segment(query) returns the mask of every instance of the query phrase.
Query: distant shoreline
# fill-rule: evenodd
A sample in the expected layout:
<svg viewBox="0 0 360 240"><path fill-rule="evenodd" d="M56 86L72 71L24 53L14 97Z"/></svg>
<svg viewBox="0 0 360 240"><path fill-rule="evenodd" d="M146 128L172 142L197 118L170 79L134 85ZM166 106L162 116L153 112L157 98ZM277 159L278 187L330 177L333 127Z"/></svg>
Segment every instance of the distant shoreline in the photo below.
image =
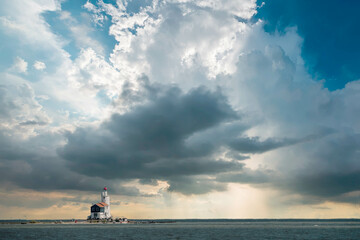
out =
<svg viewBox="0 0 360 240"><path fill-rule="evenodd" d="M168 223L176 223L176 221L153 221L155 220L147 221L129 221L126 223L112 221L92 220L0 220L0 224L30 224L28 225L35 224L72 224L76 225L80 224L122 224L120 225L129 224L156 224L163 223L161 224Z"/></svg>
<svg viewBox="0 0 360 240"><path fill-rule="evenodd" d="M98 220L71 219L54 219L52 220L48 219L44 220L40 220L16 219L8 219L0 220L0 224L53 224L122 224L151 224L185 222L360 222L360 218L339 218L335 219L132 219L127 223L122 223L106 221Z"/></svg>

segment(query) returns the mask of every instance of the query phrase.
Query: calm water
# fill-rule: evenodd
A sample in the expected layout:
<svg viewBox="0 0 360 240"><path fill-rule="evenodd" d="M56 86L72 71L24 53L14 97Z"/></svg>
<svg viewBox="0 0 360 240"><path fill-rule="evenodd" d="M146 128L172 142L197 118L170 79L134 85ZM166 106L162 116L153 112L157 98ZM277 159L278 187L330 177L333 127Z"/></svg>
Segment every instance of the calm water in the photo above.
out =
<svg viewBox="0 0 360 240"><path fill-rule="evenodd" d="M156 239L229 239L320 239L328 240L337 239L352 239L356 240L360 239L360 221L356 220L328 221L283 221L250 221L252 220L230 221L213 220L211 221L179 221L175 223L147 224L127 224L129 225L101 224L84 225L78 224L1 224L0 227L0 239L95 239L99 238L108 239L145 239L149 240Z"/></svg>

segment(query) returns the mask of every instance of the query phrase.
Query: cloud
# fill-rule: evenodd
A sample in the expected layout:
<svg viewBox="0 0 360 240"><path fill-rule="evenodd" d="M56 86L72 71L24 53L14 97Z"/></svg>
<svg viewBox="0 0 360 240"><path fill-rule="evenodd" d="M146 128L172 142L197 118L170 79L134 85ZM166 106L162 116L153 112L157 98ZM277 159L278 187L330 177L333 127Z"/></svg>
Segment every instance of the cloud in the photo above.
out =
<svg viewBox="0 0 360 240"><path fill-rule="evenodd" d="M98 127L77 128L74 132L66 134L67 144L57 152L66 160L68 167L74 171L87 176L94 176L109 179L140 179L140 183L147 184L149 179L156 180L166 180L170 185L169 190L181 192L185 194L200 194L216 190L226 191L226 182L263 183L272 181L269 173L264 173L260 170L253 172L243 169L244 164L237 161L251 158L240 153L258 154L287 146L295 145L323 137L326 132L295 139L268 139L261 142L258 137L249 138L242 136L249 126L239 120L240 114L233 110L220 90L212 92L202 87L193 89L184 94L178 87L148 83L145 76L143 80L143 86L139 93L123 87L124 92L118 96L123 100L127 98L131 101L139 101L136 105L130 106L125 113L115 113ZM203 176L222 174L231 171L236 172L212 180ZM185 187L188 181L197 181L197 187ZM220 156L224 154L228 160L223 160Z"/></svg>
<svg viewBox="0 0 360 240"><path fill-rule="evenodd" d="M35 61L35 64L34 62L33 67L37 70L42 70L46 69L46 67L45 63L39 61Z"/></svg>
<svg viewBox="0 0 360 240"><path fill-rule="evenodd" d="M359 157L360 135L357 133L339 133L329 136L323 139L315 146L306 145L298 150L307 151L295 159L304 163L304 165L296 170L292 170L287 174L283 174L287 179L283 185L288 190L310 196L316 196L321 199L332 199L341 200L343 194L359 191L359 175L360 167L357 160Z"/></svg>
<svg viewBox="0 0 360 240"><path fill-rule="evenodd" d="M97 95L97 91L89 91L93 86L85 87L81 84L83 75L85 78L90 75L82 70L81 61L75 62L70 58L79 54L69 49L68 43L76 39L67 39L70 36L64 35L64 29L58 32L56 26L49 16L57 15L61 10L61 1L46 0L44 1L13 1L4 3L0 11L3 17L0 18L1 28L9 47L16 46L17 51L24 52L24 56L33 57L32 62L40 58L46 65L46 72L31 72L23 76L28 85L33 89L37 96L45 95L49 97L46 101L37 99L39 103L47 113L54 121L52 127L62 127L66 124L69 129L74 122L83 121L87 121L90 117L93 121L97 116L102 116L107 109L103 103L98 102ZM67 117L62 113L68 113ZM97 45L101 47L102 43Z"/></svg>
<svg viewBox="0 0 360 240"><path fill-rule="evenodd" d="M267 139L264 141L259 141L259 137L256 137L252 138L240 138L232 140L229 144L229 146L233 149L241 152L242 153L261 153L265 152L282 147L291 145L296 143L300 141L296 140L290 139L277 140L271 139Z"/></svg>
<svg viewBox="0 0 360 240"><path fill-rule="evenodd" d="M229 99L247 104L246 108L258 113L257 117L261 120L257 126L252 129L251 134L263 136L262 140L256 137L241 136L230 141L229 147L242 153L262 153L273 149L278 149L271 154L265 154L263 163L275 172L270 177L259 175L259 179L266 180L268 186L288 193L306 196L309 200L313 199L317 201L341 201L341 195L358 190L356 174L359 167L355 159L356 145L359 126L354 120L359 119L357 102L359 96L358 81L354 81L341 90L330 92L322 87L321 83L314 81L302 70L302 66L297 62L282 48L278 46L265 46L262 51L256 50L239 57L238 67L232 84L237 84L244 91L237 92L237 96ZM222 176L222 180L247 182L248 176L241 173L226 177ZM266 137L265 131L283 138ZM289 139L289 135L297 137Z"/></svg>
<svg viewBox="0 0 360 240"><path fill-rule="evenodd" d="M202 177L174 177L176 178L171 178L168 182L170 185L168 189L168 191L173 192L180 192L184 194L184 195L203 194L215 191L226 191L227 189L227 184L222 183L210 178Z"/></svg>
<svg viewBox="0 0 360 240"><path fill-rule="evenodd" d="M5 32L10 35L17 36L16 40L21 42L17 45L23 47L24 43L31 45L32 47L41 45L42 49L47 50L53 50L53 54L59 54L63 56L64 52L61 48L63 42L51 30L41 14L46 11L55 11L61 9L61 2L51 0L39 1L28 1L24 2L17 0L4 3L2 10L2 17L0 18L0 22Z"/></svg>
<svg viewBox="0 0 360 240"><path fill-rule="evenodd" d="M126 77L122 73L118 71L109 63L106 60L103 56L98 54L91 48L85 48L80 51L78 58L75 60L71 70L68 71L69 80L72 85L76 88L85 92L86 94L95 95L100 91L105 91L106 95L111 99L116 97L122 89L122 86Z"/></svg>
<svg viewBox="0 0 360 240"><path fill-rule="evenodd" d="M262 153L283 147L289 146L308 141L321 137L328 133L325 132L320 135L310 135L303 138L297 139L274 139L270 138L263 141L259 140L259 137L253 137L251 138L247 137L231 139L228 144L228 146L234 150L238 151L242 153Z"/></svg>
<svg viewBox="0 0 360 240"><path fill-rule="evenodd" d="M26 74L27 72L28 63L23 59L19 57L16 57L16 58L13 65L11 69L14 71L19 72L17 73L22 73Z"/></svg>
<svg viewBox="0 0 360 240"><path fill-rule="evenodd" d="M160 183L155 179L150 179L142 178L144 179L140 179L139 182L140 183L144 185L149 185L156 186Z"/></svg>
<svg viewBox="0 0 360 240"><path fill-rule="evenodd" d="M105 20L107 20L107 16L103 14L101 14L101 9L99 9L93 4L88 1L82 6L86 9L91 12L92 12L92 21L96 24L100 26L103 26Z"/></svg>
<svg viewBox="0 0 360 240"><path fill-rule="evenodd" d="M228 158L233 159L239 160L240 161L248 159L250 159L250 156L240 154L236 152L228 151L230 152L227 152L225 156Z"/></svg>
<svg viewBox="0 0 360 240"><path fill-rule="evenodd" d="M235 173L227 173L221 174L217 176L216 181L223 182L243 183L250 184L271 184L276 178L277 180L276 172L272 170L268 169L260 168L253 170L248 168L244 168L240 171Z"/></svg>
<svg viewBox="0 0 360 240"><path fill-rule="evenodd" d="M96 128L78 128L75 132L67 134L67 144L59 150L59 154L67 160L69 166L72 170L88 176L96 176L109 179L146 179L150 178L161 179L177 176L186 176L218 173L242 166L238 163L224 161L212 158L208 150L195 149L185 144L185 140L194 133L199 132L235 118L236 114L227 103L223 95L219 92L210 92L203 88L194 89L187 93L182 93L177 87L170 87L154 96L150 102L137 106L123 114L113 114L110 119Z"/></svg>
<svg viewBox="0 0 360 240"><path fill-rule="evenodd" d="M113 194L118 194L128 196L138 196L142 194L136 187L124 186L119 182L113 181L109 181L99 178L94 178L90 176L84 176L76 173L67 168L64 160L58 157L55 150L63 142L63 135L59 133L43 133L37 136L33 136L27 139L22 139L8 136L0 131L0 141L1 145L0 150L1 154L0 161L0 180L3 189L9 188L18 189L16 188L29 189L37 191L69 191L74 190L90 192L97 192L106 185L111 189Z"/></svg>
<svg viewBox="0 0 360 240"><path fill-rule="evenodd" d="M34 128L44 126L51 122L51 119L44 110L42 106L36 99L34 89L25 81L19 77L8 74L1 74L2 80L3 80L0 86L0 131L3 130L12 131L12 135L16 133L26 136L32 132L33 132Z"/></svg>
<svg viewBox="0 0 360 240"><path fill-rule="evenodd" d="M233 0L212 0L208 1L204 0L197 1L191 0L175 0L169 2L184 3L193 4L197 6L198 7L204 8L208 8L214 11L222 11L228 14L231 14L244 19L250 19L256 12L256 0L235 1Z"/></svg>
<svg viewBox="0 0 360 240"><path fill-rule="evenodd" d="M50 207L56 204L61 201L60 199L56 199L34 194L28 195L30 194L23 194L25 195L13 193L7 194L1 193L0 198L1 196L1 204L7 206L7 208L15 207L19 208L20 207L24 208L37 209L41 209Z"/></svg>
<svg viewBox="0 0 360 240"><path fill-rule="evenodd" d="M72 36L75 41L76 45L79 49L91 48L95 50L97 53L104 54L104 46L93 37L91 36L92 34L95 30L90 24L88 20L88 18L90 18L87 14L83 13L82 15L82 19L80 21L73 17L71 13L67 11L61 11L60 14L59 18L68 28L71 33ZM96 20L97 23L100 20Z"/></svg>

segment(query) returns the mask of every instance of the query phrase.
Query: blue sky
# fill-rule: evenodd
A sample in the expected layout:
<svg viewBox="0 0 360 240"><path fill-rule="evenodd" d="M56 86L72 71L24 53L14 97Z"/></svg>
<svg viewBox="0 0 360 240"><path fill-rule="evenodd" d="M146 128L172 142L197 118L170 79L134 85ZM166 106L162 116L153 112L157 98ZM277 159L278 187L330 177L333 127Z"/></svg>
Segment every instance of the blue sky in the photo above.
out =
<svg viewBox="0 0 360 240"><path fill-rule="evenodd" d="M358 50L357 3L286 1L227 0L197 1L188 0L118 1L98 1L16 0L2 2L0 10L0 144L0 210L3 218L51 218L54 212L63 218L86 218L89 204L97 200L98 192L106 185L112 197L114 215L138 218L313 218L359 217L356 207L359 201L360 93Z"/></svg>
<svg viewBox="0 0 360 240"><path fill-rule="evenodd" d="M356 1L345 1L341 2L334 0L324 2L320 1L305 1L297 0L293 1L277 0L271 1L258 1L259 6L262 2L266 2L264 6L260 8L256 16L257 18L262 19L266 22L264 27L265 31L272 33L276 31L282 32L289 27L296 26L299 34L304 40L302 48L302 53L309 71L316 79L325 79L324 85L331 90L335 90L344 87L347 82L356 80L360 78L359 59L360 47L358 43L360 39L360 30L356 27L356 23L360 21L358 11L360 3Z"/></svg>

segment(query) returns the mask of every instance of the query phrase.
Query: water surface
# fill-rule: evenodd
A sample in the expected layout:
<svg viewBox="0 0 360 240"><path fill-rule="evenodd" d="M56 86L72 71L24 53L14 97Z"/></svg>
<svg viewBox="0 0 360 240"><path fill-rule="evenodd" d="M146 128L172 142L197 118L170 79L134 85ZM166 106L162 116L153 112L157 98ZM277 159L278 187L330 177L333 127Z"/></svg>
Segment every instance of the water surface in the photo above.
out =
<svg viewBox="0 0 360 240"><path fill-rule="evenodd" d="M250 220L179 220L175 223L141 224L33 224L0 224L0 239L94 239L98 238L109 239L145 239L149 240L156 239L230 239L324 239L330 240L335 239L352 239L356 240L360 239L360 220Z"/></svg>

